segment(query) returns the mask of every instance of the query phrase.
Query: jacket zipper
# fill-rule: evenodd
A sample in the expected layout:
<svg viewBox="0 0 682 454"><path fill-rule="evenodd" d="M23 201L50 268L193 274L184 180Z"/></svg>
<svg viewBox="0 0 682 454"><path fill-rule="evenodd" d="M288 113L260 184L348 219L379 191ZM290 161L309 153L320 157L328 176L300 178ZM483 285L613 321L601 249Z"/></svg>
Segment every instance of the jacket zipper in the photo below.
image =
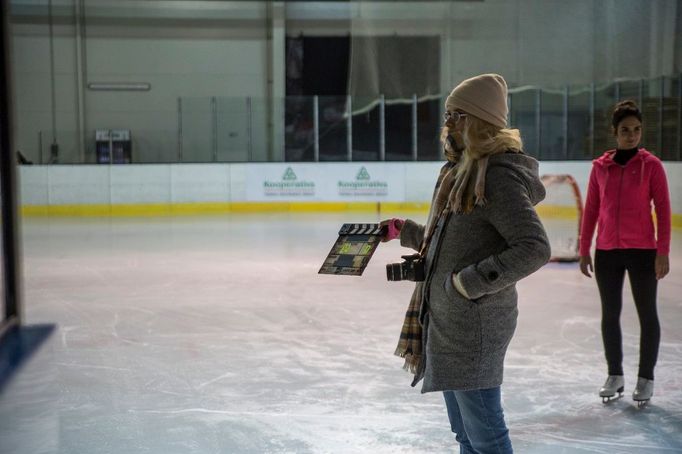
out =
<svg viewBox="0 0 682 454"><path fill-rule="evenodd" d="M618 193L617 215L616 219L617 229L617 244L619 248L621 243L620 236L620 228L621 224L620 213L621 202L622 192L622 187L624 171L624 166L620 166L620 175Z"/></svg>

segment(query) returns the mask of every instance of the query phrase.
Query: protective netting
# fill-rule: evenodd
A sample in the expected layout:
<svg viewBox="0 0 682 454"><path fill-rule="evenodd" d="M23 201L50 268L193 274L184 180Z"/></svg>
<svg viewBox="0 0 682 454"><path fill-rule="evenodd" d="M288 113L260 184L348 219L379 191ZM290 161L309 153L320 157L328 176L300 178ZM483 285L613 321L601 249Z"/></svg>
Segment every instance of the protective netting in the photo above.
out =
<svg viewBox="0 0 682 454"><path fill-rule="evenodd" d="M546 197L537 207L537 211L544 225L548 235L551 247L551 261L577 261L579 257L579 232L582 215L582 202L579 188L573 177L569 175L543 175L541 178L546 190Z"/></svg>

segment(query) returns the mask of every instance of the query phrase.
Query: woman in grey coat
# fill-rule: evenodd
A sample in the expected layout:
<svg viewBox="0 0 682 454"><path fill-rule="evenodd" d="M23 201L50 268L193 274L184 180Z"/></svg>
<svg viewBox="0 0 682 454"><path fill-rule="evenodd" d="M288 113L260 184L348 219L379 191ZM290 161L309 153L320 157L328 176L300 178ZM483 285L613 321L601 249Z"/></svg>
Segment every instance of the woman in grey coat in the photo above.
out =
<svg viewBox="0 0 682 454"><path fill-rule="evenodd" d="M463 81L447 98L443 139L449 162L441 171L426 227L410 220L394 220L390 223L402 245L419 251L425 256L426 278L415 290L397 353L406 358L406 368L415 371L415 383L424 378L422 392L440 391L444 393L449 419L462 453L512 453L512 447L502 410L500 389L503 379L504 358L515 329L518 316L516 282L534 272L549 260L550 249L544 228L533 207L546 196L539 177L537 161L523 153L519 131L507 129L507 87L503 78L495 74L486 74ZM410 328L409 317L418 313L421 331L419 341Z"/></svg>

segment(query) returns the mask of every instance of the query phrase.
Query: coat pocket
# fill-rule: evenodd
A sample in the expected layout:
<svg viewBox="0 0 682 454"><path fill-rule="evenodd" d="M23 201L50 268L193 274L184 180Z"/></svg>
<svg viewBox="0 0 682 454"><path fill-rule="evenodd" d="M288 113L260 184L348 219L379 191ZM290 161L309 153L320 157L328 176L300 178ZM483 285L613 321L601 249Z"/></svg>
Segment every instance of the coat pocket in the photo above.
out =
<svg viewBox="0 0 682 454"><path fill-rule="evenodd" d="M440 298L433 298L429 304L430 320L428 334L428 351L432 353L451 353L480 352L482 338L480 314L476 303L465 298L456 291L449 276L442 281Z"/></svg>
<svg viewBox="0 0 682 454"><path fill-rule="evenodd" d="M443 282L444 291L449 301L455 304L463 305L466 310L468 310L476 306L475 300L468 299L457 290L454 286L452 279L452 274L447 274Z"/></svg>

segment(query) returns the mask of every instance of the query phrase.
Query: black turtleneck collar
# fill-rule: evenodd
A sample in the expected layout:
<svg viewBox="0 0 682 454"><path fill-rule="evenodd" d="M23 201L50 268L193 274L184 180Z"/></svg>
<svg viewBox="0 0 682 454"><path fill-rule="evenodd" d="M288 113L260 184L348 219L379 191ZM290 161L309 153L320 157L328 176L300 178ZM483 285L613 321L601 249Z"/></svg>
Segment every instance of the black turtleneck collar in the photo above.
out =
<svg viewBox="0 0 682 454"><path fill-rule="evenodd" d="M637 147L630 149L617 149L613 156L613 161L620 165L625 165L631 158L635 156L638 151Z"/></svg>

